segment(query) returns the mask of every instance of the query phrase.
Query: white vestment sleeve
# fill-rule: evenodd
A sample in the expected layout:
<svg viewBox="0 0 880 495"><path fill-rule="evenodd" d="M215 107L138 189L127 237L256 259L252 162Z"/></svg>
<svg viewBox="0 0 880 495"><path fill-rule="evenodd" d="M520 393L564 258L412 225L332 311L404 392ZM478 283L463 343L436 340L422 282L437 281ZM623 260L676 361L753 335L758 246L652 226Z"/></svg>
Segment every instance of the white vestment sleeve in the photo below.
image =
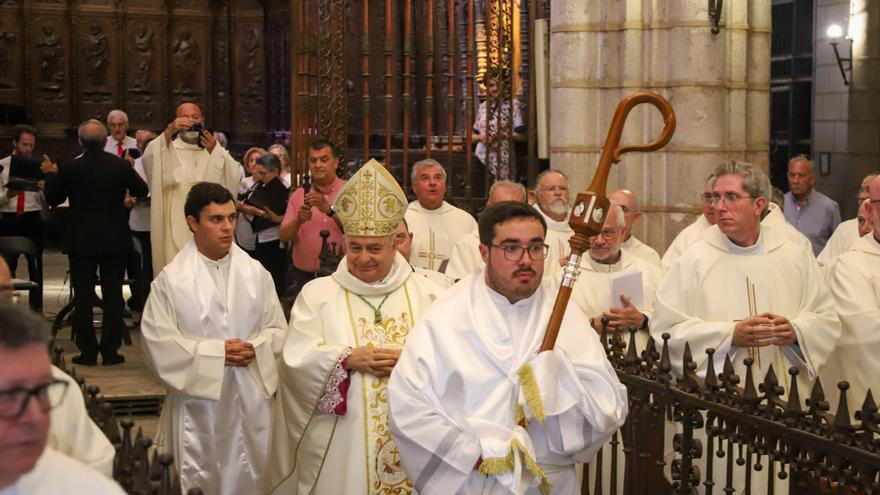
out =
<svg viewBox="0 0 880 495"><path fill-rule="evenodd" d="M437 404L422 392L430 386L429 381L432 374L419 359L400 360L392 373L388 386L390 427L402 461L408 473L419 473L413 481L416 491L422 495L458 493L461 488L474 482L475 478L484 478L476 471L475 466L482 453L481 441L443 414Z"/></svg>
<svg viewBox="0 0 880 495"><path fill-rule="evenodd" d="M604 356L592 356L593 359L580 359L576 365L559 346L553 350L542 352L519 371L522 382L519 400L530 420L529 431L534 441L538 463L561 464L567 461L588 462L624 421L627 413L626 389L619 382L614 371ZM548 452L542 452L542 446L546 446ZM602 349L596 341L595 349Z"/></svg>
<svg viewBox="0 0 880 495"><path fill-rule="evenodd" d="M275 287L270 274L262 270L262 277L263 293L271 295L266 300L262 309L261 330L252 338L247 341L254 346L255 359L248 369L256 383L260 385L262 392L267 398L273 396L278 386L278 376L276 360L281 351L286 333L286 321L279 300L275 296Z"/></svg>
<svg viewBox="0 0 880 495"><path fill-rule="evenodd" d="M197 398L219 400L223 383L225 367L225 341L221 339L206 339L198 340L186 337L180 331L166 284L167 273L163 272L152 285L151 292L144 310L141 323L141 332L146 363L150 366L163 383L172 390Z"/></svg>
<svg viewBox="0 0 880 495"><path fill-rule="evenodd" d="M822 272L817 262L810 255L805 255L803 263L807 266L805 281L802 285L801 302L802 311L796 315L782 315L788 317L797 334L798 345L805 361L809 366L808 370L813 377L827 361L831 353L834 349L841 334L841 329L834 302Z"/></svg>
<svg viewBox="0 0 880 495"><path fill-rule="evenodd" d="M68 375L61 370L52 366L52 376L68 383L64 396L60 404L51 410L51 421L47 446L59 452L88 465L108 477L112 479L114 458L116 452L114 447L101 430L88 415L81 389L77 383Z"/></svg>

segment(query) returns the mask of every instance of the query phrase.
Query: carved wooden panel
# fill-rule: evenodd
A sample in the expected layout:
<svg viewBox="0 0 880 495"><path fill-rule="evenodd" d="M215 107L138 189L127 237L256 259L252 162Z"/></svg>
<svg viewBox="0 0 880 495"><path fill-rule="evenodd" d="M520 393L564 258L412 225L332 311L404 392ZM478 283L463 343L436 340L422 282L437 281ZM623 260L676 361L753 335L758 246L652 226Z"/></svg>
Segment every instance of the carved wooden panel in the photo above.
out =
<svg viewBox="0 0 880 495"><path fill-rule="evenodd" d="M210 129L229 131L240 140L263 139L268 130L269 106L272 110L273 130L290 126L290 104L277 98L289 98L290 62L288 44L290 20L277 17L290 15L289 1L279 0L0 0L0 106L24 106L27 121L36 125L44 138L67 136L84 119L94 117L104 120L111 109L120 108L128 113L132 129L162 130L173 117L174 108L183 100L197 101L202 107ZM271 8L277 18L273 19L266 14ZM0 127L0 133L9 131L9 127ZM274 90L270 99L270 77Z"/></svg>
<svg viewBox="0 0 880 495"><path fill-rule="evenodd" d="M24 34L20 16L16 9L2 8L0 12L0 100L11 101L16 99L20 102L24 101L23 82L23 56Z"/></svg>

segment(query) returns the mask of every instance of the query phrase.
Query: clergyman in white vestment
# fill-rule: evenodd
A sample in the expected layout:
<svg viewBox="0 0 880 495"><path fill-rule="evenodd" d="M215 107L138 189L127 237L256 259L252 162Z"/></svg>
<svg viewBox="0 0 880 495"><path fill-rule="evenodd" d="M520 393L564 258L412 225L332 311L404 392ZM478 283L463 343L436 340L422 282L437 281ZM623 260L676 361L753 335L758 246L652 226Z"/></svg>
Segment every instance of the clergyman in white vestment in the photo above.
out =
<svg viewBox="0 0 880 495"><path fill-rule="evenodd" d="M406 197L391 174L372 159L344 185L334 203L345 230L346 254L332 276L318 278L306 284L293 305L290 328L281 357L279 394L275 409L270 474L272 493L329 495L404 494L412 493L412 483L401 466L401 457L389 431L386 388L388 378L417 321L443 289L414 271L394 246L394 234L407 208Z"/></svg>
<svg viewBox="0 0 880 495"><path fill-rule="evenodd" d="M627 231L627 235L622 245L624 250L653 264L662 269L661 259L657 251L652 248L638 239L633 234L633 228L640 218L642 214L639 208L638 199L634 192L624 189L612 192L608 197L613 204L619 204L624 212Z"/></svg>
<svg viewBox="0 0 880 495"><path fill-rule="evenodd" d="M124 493L118 485L103 474L73 458L59 453L47 446L53 416L51 410L60 406L66 394L81 394L80 388L63 379L56 378L50 365L47 349L50 337L48 323L40 315L0 299L0 495L44 495L71 494L120 495Z"/></svg>
<svg viewBox="0 0 880 495"><path fill-rule="evenodd" d="M701 240L691 246L667 273L658 290L650 331L656 341L662 344L662 334L668 331L673 373L680 374L685 343L689 343L698 373L704 376L708 362L705 348L715 348L713 364L716 374L722 370L725 355L730 355L736 373L744 380L746 373L745 359L752 358L755 382L761 382L771 365L787 397L791 366L799 370L797 379L800 398L809 397L811 381L827 360L840 334L833 301L811 252L778 231L759 223L769 195L769 180L761 170L750 164L733 161L721 164L716 170L713 191L717 224L707 229ZM716 460L716 468L723 469L723 463ZM766 486L766 479L752 486ZM753 472L754 477L765 476Z"/></svg>
<svg viewBox="0 0 880 495"><path fill-rule="evenodd" d="M394 244L396 249L408 263L410 258L411 252L413 234L409 232L406 220L402 217L394 236ZM419 267L412 267L414 273L428 279L444 289L451 287L456 281L444 273Z"/></svg>
<svg viewBox="0 0 880 495"><path fill-rule="evenodd" d="M459 280L474 271L484 266L479 250L479 229L475 227L471 233L462 237L455 245L447 267L445 273L454 280ZM486 206L502 201L516 201L525 202L527 198L525 187L521 184L506 179L493 182L490 188Z"/></svg>
<svg viewBox="0 0 880 495"><path fill-rule="evenodd" d="M849 250L850 246L863 234L859 233L859 222L858 217L841 222L835 230L822 250L816 258L822 266L830 269L833 263L840 255ZM858 196L860 206L869 196L869 189L870 185L879 174L872 173L865 176L861 183Z"/></svg>
<svg viewBox="0 0 880 495"><path fill-rule="evenodd" d="M569 204L570 194L567 176L558 170L548 169L537 176L536 183L536 200L534 207L543 217L547 227L545 242L549 247L548 255L544 261L544 277L553 277L561 270L562 260L567 260L570 253L569 240L574 233L568 223L570 208Z"/></svg>
<svg viewBox="0 0 880 495"><path fill-rule="evenodd" d="M413 234L411 262L413 266L438 271L443 271L444 266L452 253L453 247L458 240L466 236L476 228L476 221L469 213L444 201L446 190L446 171L440 163L432 159L425 159L414 163L412 171L412 187L417 199L409 204L405 214L409 229Z"/></svg>
<svg viewBox="0 0 880 495"><path fill-rule="evenodd" d="M156 276L192 238L183 211L184 204L190 188L197 182L204 181L219 183L235 195L241 182L242 168L217 141L213 134L207 131L202 132L191 130L194 123L204 124L204 118L201 109L194 103L183 103L176 108L176 117L158 139L153 139L146 148L142 161L151 196L150 223L153 269Z"/></svg>
<svg viewBox="0 0 880 495"><path fill-rule="evenodd" d="M556 286L542 282L543 262L548 250L544 240L546 226L533 207L517 202L500 202L486 208L480 216L481 252L487 266L461 280L431 307L414 329L388 384L388 398L392 434L406 470L420 495L473 494L579 494L575 463L587 461L623 422L627 411L626 392L607 359L596 333L588 328L587 318L572 304L566 311L555 349L538 353L555 298Z"/></svg>
<svg viewBox="0 0 880 495"><path fill-rule="evenodd" d="M71 377L56 367L52 365L52 374L53 378L67 382L67 387L58 405L51 410L51 423L47 446L60 453L73 458L95 469L111 479L113 475L113 466L116 450L104 433L89 416L79 384Z"/></svg>
<svg viewBox="0 0 880 495"><path fill-rule="evenodd" d="M711 174L706 180L704 192L700 196L701 201L702 213L696 220L685 228L676 236L663 255L661 259L661 266L664 273L668 270L689 247L698 240L706 229L715 224L715 218L714 205L712 199L712 188L715 176Z"/></svg>
<svg viewBox="0 0 880 495"><path fill-rule="evenodd" d="M861 408L868 390L872 391L875 401L880 393L880 297L880 218L880 177L871 183L869 206L873 231L857 239L846 253L841 254L833 264L830 280L831 290L835 300L842 327L842 334L828 363L821 373L826 394L833 411L837 404L839 392L836 385L840 381L848 381L850 385L847 395L849 408L852 415Z"/></svg>
<svg viewBox="0 0 880 495"><path fill-rule="evenodd" d="M161 415L157 443L159 450L173 453L183 492L198 486L207 494L225 494L264 493L270 434L271 407L278 380L276 359L284 339L286 324L271 275L234 243L236 212L232 195L225 187L212 183L197 183L191 190L186 203L187 220L194 237L163 270L153 283L141 324L145 361L168 390Z"/></svg>

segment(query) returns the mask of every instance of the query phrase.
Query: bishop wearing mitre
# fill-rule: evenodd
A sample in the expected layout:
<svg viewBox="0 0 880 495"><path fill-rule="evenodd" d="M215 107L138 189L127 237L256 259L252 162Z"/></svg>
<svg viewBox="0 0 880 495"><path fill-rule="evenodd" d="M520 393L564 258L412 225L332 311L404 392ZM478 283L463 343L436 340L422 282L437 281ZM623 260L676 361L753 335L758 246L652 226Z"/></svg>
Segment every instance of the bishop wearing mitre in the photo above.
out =
<svg viewBox="0 0 880 495"><path fill-rule="evenodd" d="M269 482L275 494L316 494L411 493L413 484L407 476L389 429L386 389L388 378L415 323L443 289L413 271L410 265L396 249L394 235L407 207L406 197L392 175L379 163L371 159L342 187L334 203L345 232L346 254L332 276L315 279L304 286L292 309L290 326L279 363L280 383L274 414Z"/></svg>

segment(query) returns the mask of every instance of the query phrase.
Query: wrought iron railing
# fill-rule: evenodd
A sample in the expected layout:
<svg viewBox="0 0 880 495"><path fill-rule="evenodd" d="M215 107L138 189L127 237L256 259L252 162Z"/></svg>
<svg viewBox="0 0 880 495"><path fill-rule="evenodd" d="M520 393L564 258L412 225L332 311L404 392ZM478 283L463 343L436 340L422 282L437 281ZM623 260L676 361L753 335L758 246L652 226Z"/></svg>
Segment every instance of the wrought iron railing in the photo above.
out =
<svg viewBox="0 0 880 495"><path fill-rule="evenodd" d="M716 373L713 363L714 349L706 349L709 358L705 377L700 377L689 346L684 347L683 370L673 370L669 353L668 334L664 334L661 350L651 338L643 351L638 351L635 336L636 330L632 329L627 343L621 332L602 334L601 340L620 380L628 389L630 412L621 433L624 440L621 453L616 434L609 446L596 457L592 482L584 469L582 494L624 493L629 494L755 493L828 494L880 493L880 439L880 414L871 392L857 399L861 405L852 418L847 394L848 382L839 382L840 398L832 415L819 377L813 381L809 398L802 402L797 385L798 368L786 370L791 378L786 400L776 372L771 365L762 379L756 378L752 360L747 357L745 378L736 374L730 356L725 357L723 369ZM620 480L615 466L625 462L625 475ZM666 435L674 429L670 450ZM603 464L610 462L612 469L603 469Z"/></svg>

